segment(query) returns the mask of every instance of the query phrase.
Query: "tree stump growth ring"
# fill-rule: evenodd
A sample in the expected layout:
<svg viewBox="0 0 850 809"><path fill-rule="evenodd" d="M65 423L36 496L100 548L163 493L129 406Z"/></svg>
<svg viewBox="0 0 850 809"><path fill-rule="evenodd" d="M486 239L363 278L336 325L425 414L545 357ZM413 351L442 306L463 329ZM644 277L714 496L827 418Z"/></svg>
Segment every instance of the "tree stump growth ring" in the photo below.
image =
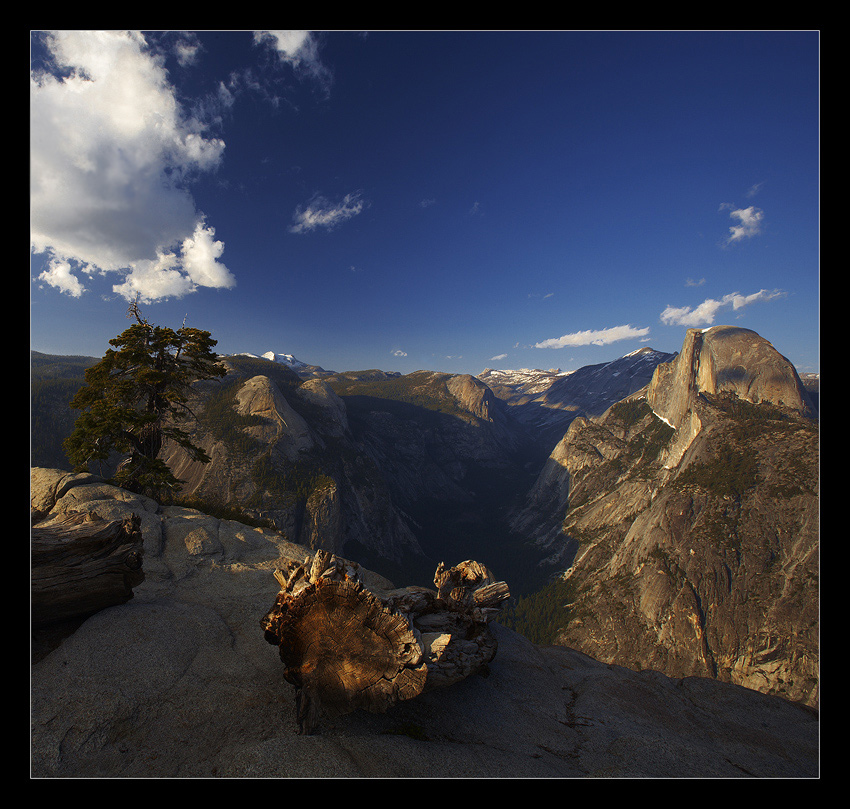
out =
<svg viewBox="0 0 850 809"><path fill-rule="evenodd" d="M281 588L273 607L260 621L267 642L278 646L286 681L295 686L299 732L313 733L321 716L334 717L359 709L381 714L400 701L414 698L427 689L462 679L488 663L496 652L496 642L486 625L509 592L504 582L494 583L486 568L470 561L448 571L441 563L434 581L449 585L443 596L424 588L407 588L379 596L366 588L359 578L358 567L321 550L300 564L291 562L285 571L274 571Z"/></svg>

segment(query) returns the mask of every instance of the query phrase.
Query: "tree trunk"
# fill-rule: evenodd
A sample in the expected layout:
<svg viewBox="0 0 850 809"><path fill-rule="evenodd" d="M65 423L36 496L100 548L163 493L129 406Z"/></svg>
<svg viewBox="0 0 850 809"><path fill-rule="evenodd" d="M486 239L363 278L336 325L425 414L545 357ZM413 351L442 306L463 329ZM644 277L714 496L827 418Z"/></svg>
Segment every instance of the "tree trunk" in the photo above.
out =
<svg viewBox="0 0 850 809"><path fill-rule="evenodd" d="M31 620L33 627L88 616L104 608L126 602L133 597L132 588L145 580L142 568L142 539L139 516L108 522L90 514L68 514L63 521L31 528Z"/></svg>
<svg viewBox="0 0 850 809"><path fill-rule="evenodd" d="M496 654L496 642L487 624L498 613L501 602L510 596L505 582L495 582L486 567L470 560L448 570L441 562L434 579L438 591L413 586L384 593L370 592L359 579L359 567L321 550L301 564L291 562L285 571L274 571L281 588L271 610L260 621L266 640L279 648L285 679L295 687L299 729L303 734L315 731L321 716L333 717L359 709L382 713L393 705L435 687L449 685L483 668Z"/></svg>

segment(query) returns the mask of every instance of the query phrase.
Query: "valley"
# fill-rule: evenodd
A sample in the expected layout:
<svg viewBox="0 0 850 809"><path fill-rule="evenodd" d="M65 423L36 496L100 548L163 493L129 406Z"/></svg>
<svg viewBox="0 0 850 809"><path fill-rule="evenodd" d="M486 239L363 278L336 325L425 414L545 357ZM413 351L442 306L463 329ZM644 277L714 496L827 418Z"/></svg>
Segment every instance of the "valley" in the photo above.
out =
<svg viewBox="0 0 850 809"><path fill-rule="evenodd" d="M617 665L726 679L811 704L817 704L818 626L818 437L815 401L790 365L760 335L729 326L689 333L678 355L642 349L612 362L573 371L482 372L478 377L423 371L403 375L379 370L332 372L282 354L223 356L229 374L221 381L197 384L191 408L200 415L191 436L211 457L209 465L193 462L172 445L165 459L184 484L181 503L279 531L289 542L346 556L394 581L430 587L435 563L480 559L509 584L515 600L504 621L533 635L528 616L539 612L541 593L557 593L561 607L543 609L545 630L536 640L567 645ZM57 448L73 421L63 409L89 360L33 355L32 466L68 468Z"/></svg>

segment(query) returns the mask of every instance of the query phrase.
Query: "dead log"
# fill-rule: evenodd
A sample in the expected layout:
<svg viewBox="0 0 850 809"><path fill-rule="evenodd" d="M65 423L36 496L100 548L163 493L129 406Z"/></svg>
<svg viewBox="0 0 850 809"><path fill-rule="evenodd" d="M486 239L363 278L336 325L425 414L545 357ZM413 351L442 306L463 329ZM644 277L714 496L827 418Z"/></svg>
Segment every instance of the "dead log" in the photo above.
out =
<svg viewBox="0 0 850 809"><path fill-rule="evenodd" d="M31 622L34 627L85 617L107 607L124 603L133 597L133 588L144 580L142 565L142 539L139 517L135 514L122 520L107 521L90 512L69 514L62 521L31 527Z"/></svg>
<svg viewBox="0 0 850 809"><path fill-rule="evenodd" d="M432 688L452 684L485 667L495 656L497 644L487 625L510 593L505 582L496 582L485 566L469 561L449 569L441 563L435 576L436 591L415 586L386 592L372 592L361 582L358 566L320 550L302 563L290 562L285 570L274 571L281 588L271 609L260 621L266 641L278 647L286 681L295 686L299 732L314 732L321 716L330 718L360 709L381 714L400 701L410 699Z"/></svg>

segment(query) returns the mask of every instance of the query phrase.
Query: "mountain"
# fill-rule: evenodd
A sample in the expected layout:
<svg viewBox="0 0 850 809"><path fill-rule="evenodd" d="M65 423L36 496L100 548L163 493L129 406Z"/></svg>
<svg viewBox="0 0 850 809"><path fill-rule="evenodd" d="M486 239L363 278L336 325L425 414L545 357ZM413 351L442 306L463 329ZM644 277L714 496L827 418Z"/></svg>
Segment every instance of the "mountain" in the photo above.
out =
<svg viewBox="0 0 850 809"><path fill-rule="evenodd" d="M60 356L31 351L30 378L31 405L30 410L30 444L32 465L65 468L70 468L62 442L73 430L74 424L80 413L69 408L69 403L84 381L85 370L98 362L96 358L80 356Z"/></svg>
<svg viewBox="0 0 850 809"><path fill-rule="evenodd" d="M569 488L561 485L563 438L572 420L601 415L613 399L648 383L654 369L673 356L645 348L614 361L565 374L559 371L492 371L478 376L421 371L405 375L376 369L331 373L286 354L236 355L224 358L230 372L223 381L198 384L193 408L199 417L193 437L214 459L210 465L191 464L175 449L167 457L186 484L183 494L196 506L275 527L300 544L341 552L383 572L426 584L436 562L461 556L486 558L496 572L509 571L511 591L519 596L541 586L551 571L568 567L575 549L561 529ZM53 358L54 367L64 366L73 377L38 382L38 395L33 395L32 464L68 469L60 444L74 422L66 403L82 381L78 363L70 370L67 358ZM33 390L36 368L50 367L43 357L33 355ZM50 452L42 444L51 436Z"/></svg>
<svg viewBox="0 0 850 809"><path fill-rule="evenodd" d="M322 378L302 377L289 364L246 355L223 357L227 373L223 380L196 384L191 406L199 418L188 430L195 444L204 448L211 460L207 465L192 461L181 447L170 445L163 457L184 485L182 495L186 502L228 508L250 520L273 527L294 542L316 549L380 559L381 564L392 566L423 554L415 536L395 505L382 471L352 436L346 406Z"/></svg>
<svg viewBox="0 0 850 809"><path fill-rule="evenodd" d="M420 371L404 375L375 369L312 376L315 369L287 355L226 357L227 377L195 385L191 407L198 417L191 437L213 458L209 465L194 464L172 447L165 458L185 485L183 506L269 528L311 550L321 548L351 558L391 578L427 587L436 562L480 558L519 596L531 595L553 571L562 571L553 638L608 664L726 680L815 706L818 699L819 434L811 388L769 342L750 330L724 326L687 333L680 353L663 355L650 349L573 372L488 372L488 377ZM66 405L92 359L32 355L32 465L67 469L66 462L43 462L46 435L56 444L73 421Z"/></svg>
<svg viewBox="0 0 850 809"><path fill-rule="evenodd" d="M239 357L242 356L257 359L262 358L288 367L302 377L307 378L321 377L331 375L333 371L328 371L318 366L305 363L290 354L269 351L261 355L256 355L249 353L234 354L229 356Z"/></svg>
<svg viewBox="0 0 850 809"><path fill-rule="evenodd" d="M819 622L819 433L813 405L795 369L769 342L750 330L720 325L705 331L688 330L680 354L657 367L649 384L596 417L577 417L554 450L513 524L563 567L563 597L555 642L579 649L599 660L638 669L653 668L672 676L711 676L815 706L818 701Z"/></svg>
<svg viewBox="0 0 850 809"><path fill-rule="evenodd" d="M301 545L348 556L377 570L426 585L437 562L463 554L469 559L482 548L495 570L534 571L534 562L522 542L509 536L506 507L527 490L535 473L526 468L524 434L505 412L504 406L483 383L471 376L422 371L404 375L373 371L344 373L305 379L287 363L243 355L223 358L228 371L225 380L196 384L191 405L199 420L188 429L194 444L203 448L212 460L207 464L194 463L180 447L170 446L163 458L184 485L182 496L187 505L226 507L246 519L267 524Z"/></svg>
<svg viewBox="0 0 850 809"><path fill-rule="evenodd" d="M586 366L572 372L527 370L505 371L487 369L478 376L510 407L513 416L527 427L534 436L550 450L563 435L572 420L581 415L592 416L599 415L612 405L646 385L651 378L656 366L672 359L675 355L644 347L610 362Z"/></svg>

